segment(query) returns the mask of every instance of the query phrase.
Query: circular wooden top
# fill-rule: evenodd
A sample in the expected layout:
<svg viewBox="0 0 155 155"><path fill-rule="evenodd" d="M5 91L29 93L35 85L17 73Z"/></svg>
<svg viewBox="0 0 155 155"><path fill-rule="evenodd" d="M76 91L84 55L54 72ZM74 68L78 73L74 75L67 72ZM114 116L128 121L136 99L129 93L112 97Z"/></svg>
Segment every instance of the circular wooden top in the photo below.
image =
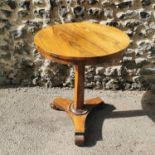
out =
<svg viewBox="0 0 155 155"><path fill-rule="evenodd" d="M108 57L114 55L119 52L123 51L129 44L129 38L125 33L118 29L111 26L109 26L98 24L87 22L79 22L75 23L70 23L62 24L51 26L44 28L38 32L37 33L34 38L34 42L39 52L43 53L47 56L57 59L77 61L84 60L90 61L96 59L100 59L105 57L108 56Z"/></svg>

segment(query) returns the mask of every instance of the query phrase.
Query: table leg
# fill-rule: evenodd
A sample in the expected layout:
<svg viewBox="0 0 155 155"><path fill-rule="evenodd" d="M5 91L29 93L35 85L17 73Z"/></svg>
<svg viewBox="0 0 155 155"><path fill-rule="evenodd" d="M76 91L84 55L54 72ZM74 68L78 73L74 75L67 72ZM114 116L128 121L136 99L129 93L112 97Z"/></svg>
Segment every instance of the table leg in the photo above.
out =
<svg viewBox="0 0 155 155"><path fill-rule="evenodd" d="M83 65L75 65L75 75L74 90L74 109L79 110L77 109L82 109L84 104L84 76L85 66Z"/></svg>
<svg viewBox="0 0 155 155"><path fill-rule="evenodd" d="M71 109L73 113L78 115L83 114L84 114L88 111L85 109L84 102L84 78L85 66L82 64L77 64L79 65L75 65L75 74L74 89L74 101L72 106Z"/></svg>

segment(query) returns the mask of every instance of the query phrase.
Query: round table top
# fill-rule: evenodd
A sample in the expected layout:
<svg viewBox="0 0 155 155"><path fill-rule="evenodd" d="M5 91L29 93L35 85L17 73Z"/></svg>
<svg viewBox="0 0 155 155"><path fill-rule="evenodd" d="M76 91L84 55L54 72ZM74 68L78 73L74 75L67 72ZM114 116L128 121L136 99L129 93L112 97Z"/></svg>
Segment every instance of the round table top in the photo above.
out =
<svg viewBox="0 0 155 155"><path fill-rule="evenodd" d="M84 60L89 61L87 60L101 59L107 56L109 57L121 52L128 46L130 41L128 36L122 31L118 29L111 26L109 26L87 22L77 22L73 23L68 23L55 25L44 28L38 32L36 34L34 38L34 42L39 52L44 53L46 56L51 57L55 59L69 60L76 61Z"/></svg>

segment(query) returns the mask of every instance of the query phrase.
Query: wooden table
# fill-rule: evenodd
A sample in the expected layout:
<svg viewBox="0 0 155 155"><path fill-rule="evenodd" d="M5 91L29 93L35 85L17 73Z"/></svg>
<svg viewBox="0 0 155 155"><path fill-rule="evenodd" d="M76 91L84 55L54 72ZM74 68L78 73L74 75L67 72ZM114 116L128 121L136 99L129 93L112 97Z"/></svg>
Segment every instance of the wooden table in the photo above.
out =
<svg viewBox="0 0 155 155"><path fill-rule="evenodd" d="M36 47L41 54L47 58L55 61L59 63L72 64L75 66L75 71L74 100L67 99L58 97L53 101L52 106L55 109L66 111L72 120L74 125L75 131L75 144L79 145L83 145L85 140L85 125L86 119L90 111L96 106L105 103L98 97L86 100L84 100L84 79L85 65L90 65L100 63L108 62L112 59L114 59L122 54L123 50L129 45L129 37L123 32L113 27L93 23L85 22L79 22L77 23L70 23L51 26L42 29L35 35L34 40Z"/></svg>

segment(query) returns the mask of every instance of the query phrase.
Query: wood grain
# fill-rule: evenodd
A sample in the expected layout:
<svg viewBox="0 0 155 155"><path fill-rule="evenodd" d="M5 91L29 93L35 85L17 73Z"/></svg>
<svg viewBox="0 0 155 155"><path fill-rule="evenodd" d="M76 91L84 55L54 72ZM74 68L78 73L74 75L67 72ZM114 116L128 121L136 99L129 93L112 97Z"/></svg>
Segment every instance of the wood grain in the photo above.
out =
<svg viewBox="0 0 155 155"><path fill-rule="evenodd" d="M74 87L74 109L81 109L83 108L84 100L84 74L85 66L82 64L78 64L80 65L75 65L75 80L74 84L75 82Z"/></svg>
<svg viewBox="0 0 155 155"><path fill-rule="evenodd" d="M72 112L71 113L70 106L73 102L72 100L71 102L71 100L59 97L57 97L57 99L56 97L51 105L52 108L57 109L63 110L68 114L72 121L74 126L75 132L76 133L85 133L85 125L86 119L88 115L96 106L104 104L104 102L99 97L87 100L86 103L86 107L88 110L88 112L82 115L77 115Z"/></svg>
<svg viewBox="0 0 155 155"><path fill-rule="evenodd" d="M112 56L112 55L122 51L123 50L129 45L129 38L125 33L118 29L113 27L104 25L86 22L78 22L76 23L69 23L50 26L41 30L36 34L34 38L34 42L39 51L47 55L48 55L49 58L52 57L55 59L70 60L74 61L78 60L78 61L82 60L89 61L97 59L101 59L107 56Z"/></svg>

